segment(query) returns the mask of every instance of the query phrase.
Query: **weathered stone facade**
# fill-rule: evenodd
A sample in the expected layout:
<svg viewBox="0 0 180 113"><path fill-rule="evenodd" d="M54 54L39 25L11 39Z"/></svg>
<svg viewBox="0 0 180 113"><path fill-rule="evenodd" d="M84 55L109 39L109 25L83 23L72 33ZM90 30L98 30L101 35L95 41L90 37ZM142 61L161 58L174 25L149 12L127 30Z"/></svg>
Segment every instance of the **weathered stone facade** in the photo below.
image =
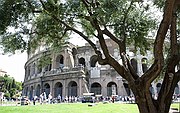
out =
<svg viewBox="0 0 180 113"><path fill-rule="evenodd" d="M128 87L128 83L124 80L117 74L115 70L108 65L103 66L98 64L97 57L94 52L92 48L87 44L81 47L74 46L73 44L67 43L63 48L63 49L58 52L51 52L48 49L40 47L34 54L28 54L28 60L25 65L25 77L23 87L23 95L27 95L31 100L34 95L38 96L45 91L47 95L51 92L52 95L55 99L58 95L65 96L81 96L85 93L91 92L97 95L107 96L116 95L126 96L132 94ZM147 55L143 56L137 51L136 55L132 52L134 48L129 48L127 53L135 70L140 75L148 69L148 61L152 56L150 51L147 51ZM109 50L111 54L117 61L121 63L121 61L116 44L114 44L111 40L107 39L108 45ZM50 64L42 68L38 68L38 60L44 55L50 56L52 60ZM153 83L150 89L155 95L159 90L161 84L161 80L159 83ZM179 93L179 86L177 85L176 93L180 94ZM101 50L97 41L97 46Z"/></svg>

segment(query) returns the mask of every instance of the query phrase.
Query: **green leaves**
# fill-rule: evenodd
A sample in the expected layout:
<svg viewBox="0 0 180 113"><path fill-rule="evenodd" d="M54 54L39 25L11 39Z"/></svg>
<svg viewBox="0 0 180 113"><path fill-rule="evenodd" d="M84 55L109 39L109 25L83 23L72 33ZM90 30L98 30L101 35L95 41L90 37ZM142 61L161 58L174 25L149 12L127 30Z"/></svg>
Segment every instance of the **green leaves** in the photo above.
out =
<svg viewBox="0 0 180 113"><path fill-rule="evenodd" d="M5 53L15 53L16 50L21 50L23 52L25 49L26 51L27 45L25 41L24 39L23 41L23 36L22 35L18 33L13 33L15 34L7 34L7 37L5 34L2 38L1 36L0 45L4 46L3 47L3 49Z"/></svg>
<svg viewBox="0 0 180 113"><path fill-rule="evenodd" d="M49 0L43 1L43 5L41 2L34 0L7 0L0 2L0 17L1 15L0 23L2 27L0 27L0 31L2 35L1 44L3 45L5 52L13 52L18 49L18 50L22 50L27 49L30 51L34 51L39 45L44 44L57 50L60 49L69 38L74 28L78 30L90 38L97 36L97 30L93 24L96 20L97 25L103 28L105 27L109 29L115 36L122 40L125 40L127 44L135 44L135 46L142 48L142 49L148 47L146 38L150 30L154 29L155 23L154 21L147 12L150 8L143 6L143 1L111 0L87 1L84 3L79 0L65 0L67 1ZM7 33L10 26L16 29L15 33ZM27 26L31 25L31 27ZM154 2L157 3L157 1Z"/></svg>
<svg viewBox="0 0 180 113"><path fill-rule="evenodd" d="M38 62L38 68L42 68L50 64L51 64L51 60L52 60L50 56L46 55L45 55L43 56L42 56Z"/></svg>

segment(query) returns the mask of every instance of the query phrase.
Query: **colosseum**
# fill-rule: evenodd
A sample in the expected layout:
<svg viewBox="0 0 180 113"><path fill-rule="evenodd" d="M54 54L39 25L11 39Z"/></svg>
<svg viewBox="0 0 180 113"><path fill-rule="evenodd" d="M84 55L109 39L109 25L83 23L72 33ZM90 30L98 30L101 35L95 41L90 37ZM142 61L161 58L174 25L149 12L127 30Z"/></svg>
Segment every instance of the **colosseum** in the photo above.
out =
<svg viewBox="0 0 180 113"><path fill-rule="evenodd" d="M119 75L117 74L115 70L108 65L99 65L97 61L97 57L90 45L86 44L80 47L74 45L70 43L66 43L61 50L57 52L53 52L48 48L44 46L40 46L34 53L28 54L28 59L25 65L25 74L23 86L23 95L28 96L31 100L35 95L39 97L41 93L45 92L48 95L50 92L55 99L59 94L63 97L68 96L83 96L84 93L90 93L88 92L94 93L94 95L110 96L112 95L127 96L132 95L131 91L128 87L128 83ZM128 56L131 61L132 65L138 74L140 75L148 69L149 63L152 58L152 54L151 51L147 51L146 56L141 55L138 49L136 56L133 52L133 48L128 47L127 52ZM116 44L113 43L110 39L106 39L107 44L110 52L114 57L117 61L121 63L121 61ZM51 59L51 63L41 68L38 67L39 59L45 56L49 56ZM157 81L159 82L152 83L150 90L154 95L158 93L160 89L162 80ZM179 94L179 86L178 84L175 90L175 94ZM98 48L100 43L96 42Z"/></svg>

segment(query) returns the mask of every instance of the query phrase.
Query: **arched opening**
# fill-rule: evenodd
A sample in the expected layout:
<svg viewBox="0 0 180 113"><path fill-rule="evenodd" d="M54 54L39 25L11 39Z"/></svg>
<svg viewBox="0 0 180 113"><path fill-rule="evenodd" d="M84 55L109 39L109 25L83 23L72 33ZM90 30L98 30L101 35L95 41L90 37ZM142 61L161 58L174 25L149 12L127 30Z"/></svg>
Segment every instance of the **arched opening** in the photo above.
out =
<svg viewBox="0 0 180 113"><path fill-rule="evenodd" d="M157 83L156 87L157 89L157 95L160 91L161 87L161 83Z"/></svg>
<svg viewBox="0 0 180 113"><path fill-rule="evenodd" d="M147 71L148 68L147 63L147 58L144 58L141 60L143 73Z"/></svg>
<svg viewBox="0 0 180 113"><path fill-rule="evenodd" d="M64 66L64 56L62 55L58 55L56 58L56 68L58 69L62 69Z"/></svg>
<svg viewBox="0 0 180 113"><path fill-rule="evenodd" d="M96 67L97 59L97 55L93 55L90 59L90 63L91 67Z"/></svg>
<svg viewBox="0 0 180 113"><path fill-rule="evenodd" d="M30 87L29 99L32 100L33 98L33 86Z"/></svg>
<svg viewBox="0 0 180 113"><path fill-rule="evenodd" d="M154 89L152 85L151 85L149 89L149 90L153 96L154 95L155 95Z"/></svg>
<svg viewBox="0 0 180 113"><path fill-rule="evenodd" d="M47 82L44 86L44 92L46 96L47 98L50 93L50 86Z"/></svg>
<svg viewBox="0 0 180 113"><path fill-rule="evenodd" d="M131 58L131 64L136 73L138 72L137 67L137 60L133 58L132 60Z"/></svg>
<svg viewBox="0 0 180 113"><path fill-rule="evenodd" d="M132 95L131 94L131 92L127 83L123 83L125 90L128 96Z"/></svg>
<svg viewBox="0 0 180 113"><path fill-rule="evenodd" d="M36 96L40 97L40 85L38 84L36 88Z"/></svg>
<svg viewBox="0 0 180 113"><path fill-rule="evenodd" d="M116 95L117 95L117 84L114 82L109 82L107 85L107 96Z"/></svg>
<svg viewBox="0 0 180 113"><path fill-rule="evenodd" d="M177 83L174 91L174 94L179 95L179 87Z"/></svg>
<svg viewBox="0 0 180 113"><path fill-rule="evenodd" d="M62 96L62 93L63 89L62 91L63 87L62 83L58 82L55 84L54 91L54 96L55 98L59 96L58 95Z"/></svg>
<svg viewBox="0 0 180 113"><path fill-rule="evenodd" d="M68 96L77 96L77 83L75 81L71 81L68 85Z"/></svg>
<svg viewBox="0 0 180 113"><path fill-rule="evenodd" d="M96 95L100 95L101 93L101 85L98 83L93 83L91 86L91 91L90 89L91 93L94 93Z"/></svg>
<svg viewBox="0 0 180 113"><path fill-rule="evenodd" d="M80 58L79 60L79 64L85 67L85 59L84 58Z"/></svg>

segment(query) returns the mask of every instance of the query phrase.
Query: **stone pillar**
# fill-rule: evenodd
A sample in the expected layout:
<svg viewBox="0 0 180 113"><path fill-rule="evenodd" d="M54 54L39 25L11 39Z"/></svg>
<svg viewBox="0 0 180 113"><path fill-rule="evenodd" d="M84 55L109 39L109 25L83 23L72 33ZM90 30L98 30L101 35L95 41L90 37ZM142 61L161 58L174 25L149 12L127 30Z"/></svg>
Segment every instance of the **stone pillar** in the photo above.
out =
<svg viewBox="0 0 180 113"><path fill-rule="evenodd" d="M101 91L102 96L107 96L107 86L103 86L105 87L102 86L102 92Z"/></svg>
<svg viewBox="0 0 180 113"><path fill-rule="evenodd" d="M54 93L54 89L53 91L54 85L54 80L53 80L51 81L50 82L50 92L53 96Z"/></svg>
<svg viewBox="0 0 180 113"><path fill-rule="evenodd" d="M101 87L101 94L102 96L106 96L107 94L107 84L109 80L109 77L107 76L103 76L105 77L101 78L100 82L99 80ZM111 80L110 79L110 81L111 81Z"/></svg>
<svg viewBox="0 0 180 113"><path fill-rule="evenodd" d="M56 54L54 52L52 55L52 62L51 60L52 64L52 70L56 69Z"/></svg>
<svg viewBox="0 0 180 113"><path fill-rule="evenodd" d="M78 80L79 84L78 89L78 94L76 95L82 96L83 94L83 89L82 82L82 78L79 78L79 82Z"/></svg>
<svg viewBox="0 0 180 113"><path fill-rule="evenodd" d="M63 87L62 96L66 97L64 96L68 95L66 93L66 80L63 80Z"/></svg>

